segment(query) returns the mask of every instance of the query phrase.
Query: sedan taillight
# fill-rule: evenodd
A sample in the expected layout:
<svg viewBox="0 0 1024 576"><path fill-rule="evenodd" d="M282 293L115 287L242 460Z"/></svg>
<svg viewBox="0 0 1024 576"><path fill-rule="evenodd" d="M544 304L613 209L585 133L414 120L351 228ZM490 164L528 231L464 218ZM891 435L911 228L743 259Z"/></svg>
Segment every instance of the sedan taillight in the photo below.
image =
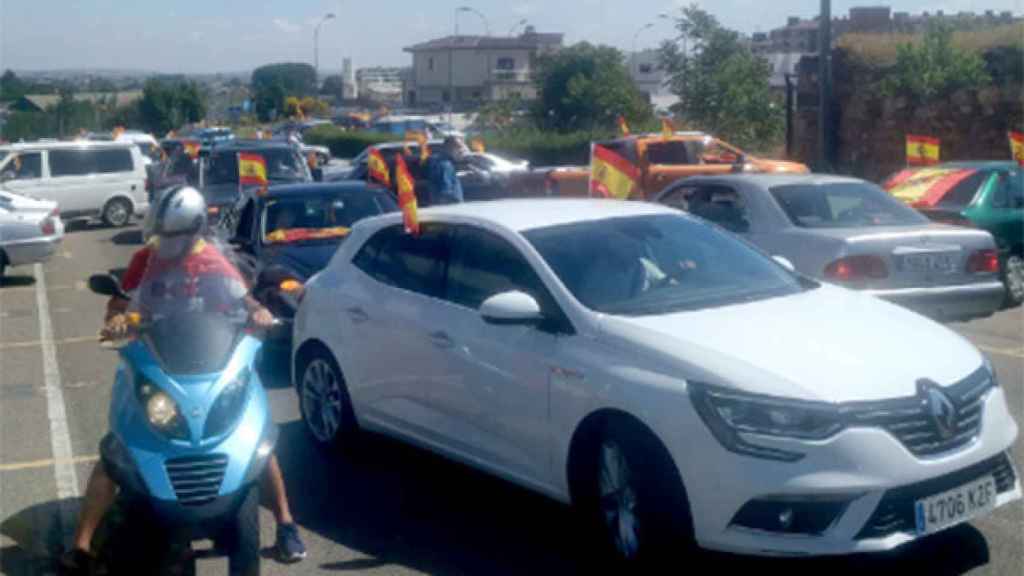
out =
<svg viewBox="0 0 1024 576"><path fill-rule="evenodd" d="M889 275L886 263L881 257L873 255L855 255L838 259L829 264L824 271L824 275L827 279L844 282L885 278Z"/></svg>
<svg viewBox="0 0 1024 576"><path fill-rule="evenodd" d="M47 236L55 234L56 230L56 221L59 217L59 209L54 208L42 222L40 226L42 234Z"/></svg>
<svg viewBox="0 0 1024 576"><path fill-rule="evenodd" d="M967 272L972 273L999 273L999 260L997 251L994 249L984 249L973 252L967 262Z"/></svg>

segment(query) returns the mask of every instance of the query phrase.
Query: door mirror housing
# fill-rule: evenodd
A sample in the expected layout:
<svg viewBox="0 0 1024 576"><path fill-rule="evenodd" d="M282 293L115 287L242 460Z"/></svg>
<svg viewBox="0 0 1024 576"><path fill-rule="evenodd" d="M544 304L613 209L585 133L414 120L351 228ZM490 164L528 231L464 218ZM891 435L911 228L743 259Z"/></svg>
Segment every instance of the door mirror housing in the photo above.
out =
<svg viewBox="0 0 1024 576"><path fill-rule="evenodd" d="M521 291L511 291L497 294L485 300L481 305L479 311L481 316L485 322L497 325L537 325L544 319L539 305L535 298Z"/></svg>
<svg viewBox="0 0 1024 576"><path fill-rule="evenodd" d="M796 269L793 263L787 258L783 256L779 255L773 255L772 257L777 263L791 272L796 272Z"/></svg>
<svg viewBox="0 0 1024 576"><path fill-rule="evenodd" d="M129 298L122 289L119 282L111 274L96 274L89 277L89 286L91 291L97 294L112 297L116 296L127 300Z"/></svg>

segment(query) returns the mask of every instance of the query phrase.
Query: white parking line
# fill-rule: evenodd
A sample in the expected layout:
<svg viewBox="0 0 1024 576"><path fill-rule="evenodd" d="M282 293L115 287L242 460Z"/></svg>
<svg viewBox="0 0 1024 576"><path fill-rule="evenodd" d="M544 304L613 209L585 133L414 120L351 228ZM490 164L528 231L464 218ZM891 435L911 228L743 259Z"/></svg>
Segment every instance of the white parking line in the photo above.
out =
<svg viewBox="0 0 1024 576"><path fill-rule="evenodd" d="M56 486L59 502L60 520L66 549L70 548L72 531L75 524L75 511L72 500L79 496L77 473L74 464L60 373L56 355L56 348L53 342L53 332L45 281L42 265L37 263L34 267L35 284L46 399L48 416L50 423L50 434Z"/></svg>

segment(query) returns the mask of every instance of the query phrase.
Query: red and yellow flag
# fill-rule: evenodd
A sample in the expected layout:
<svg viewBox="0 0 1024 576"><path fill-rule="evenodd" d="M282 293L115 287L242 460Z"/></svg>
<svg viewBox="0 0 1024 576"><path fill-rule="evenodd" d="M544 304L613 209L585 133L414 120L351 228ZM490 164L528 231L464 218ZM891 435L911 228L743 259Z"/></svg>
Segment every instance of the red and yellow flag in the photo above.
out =
<svg viewBox="0 0 1024 576"><path fill-rule="evenodd" d="M198 158L201 146L200 142L196 140L187 140L183 142L183 147L185 154L194 160Z"/></svg>
<svg viewBox="0 0 1024 576"><path fill-rule="evenodd" d="M673 136L675 131L673 124L670 119L664 118L661 120L662 130L662 136L667 139Z"/></svg>
<svg viewBox="0 0 1024 576"><path fill-rule="evenodd" d="M486 149L485 150L485 145L482 139L476 138L471 140L470 147L473 152L478 153L484 153Z"/></svg>
<svg viewBox="0 0 1024 576"><path fill-rule="evenodd" d="M416 140L419 146L420 152L420 160L421 164L425 164L430 155L430 149L428 144L428 140L426 134L422 132L416 132Z"/></svg>
<svg viewBox="0 0 1024 576"><path fill-rule="evenodd" d="M630 136L630 131L629 126L625 119L621 114L617 118L617 124L621 135L626 136Z"/></svg>
<svg viewBox="0 0 1024 576"><path fill-rule="evenodd" d="M262 186L266 186L268 183L266 163L262 155L254 153L240 152L238 156L239 184L243 186L253 185Z"/></svg>
<svg viewBox="0 0 1024 576"><path fill-rule="evenodd" d="M909 205L920 208L934 207L951 190L959 184L978 171L971 169L937 168L923 168L921 169L906 169L891 177L883 186L892 196Z"/></svg>
<svg viewBox="0 0 1024 576"><path fill-rule="evenodd" d="M417 199L415 193L415 181L410 172L403 157L399 154L396 158L396 180L398 195L398 202L403 214L403 219L406 231L411 234L415 235L419 235L418 210Z"/></svg>
<svg viewBox="0 0 1024 576"><path fill-rule="evenodd" d="M917 166L938 164L940 160L940 140L937 138L908 134L906 137L906 152L908 165Z"/></svg>
<svg viewBox="0 0 1024 576"><path fill-rule="evenodd" d="M1011 131L1008 134L1010 142L1012 158L1017 161L1020 166L1024 166L1024 133Z"/></svg>
<svg viewBox="0 0 1024 576"><path fill-rule="evenodd" d="M594 143L592 148L591 163L590 188L591 196L621 199L627 199L632 196L637 187L641 175L638 167L622 156L603 146Z"/></svg>
<svg viewBox="0 0 1024 576"><path fill-rule="evenodd" d="M389 188L391 187L390 172L387 164L380 150L375 147L370 149L368 160L368 175L370 180L374 180Z"/></svg>

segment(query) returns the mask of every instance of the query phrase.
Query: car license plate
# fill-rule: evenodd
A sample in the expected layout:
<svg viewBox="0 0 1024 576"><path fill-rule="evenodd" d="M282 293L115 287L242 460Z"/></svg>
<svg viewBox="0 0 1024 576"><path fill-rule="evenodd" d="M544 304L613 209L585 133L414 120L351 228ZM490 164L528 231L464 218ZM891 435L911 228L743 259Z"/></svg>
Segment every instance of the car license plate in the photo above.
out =
<svg viewBox="0 0 1024 576"><path fill-rule="evenodd" d="M976 518L994 509L997 494L994 476L987 476L975 481L936 495L919 500L915 504L916 527L918 535L930 534L951 526Z"/></svg>
<svg viewBox="0 0 1024 576"><path fill-rule="evenodd" d="M949 254L908 254L903 257L904 268L909 271L920 272L951 272L955 269L954 258Z"/></svg>

